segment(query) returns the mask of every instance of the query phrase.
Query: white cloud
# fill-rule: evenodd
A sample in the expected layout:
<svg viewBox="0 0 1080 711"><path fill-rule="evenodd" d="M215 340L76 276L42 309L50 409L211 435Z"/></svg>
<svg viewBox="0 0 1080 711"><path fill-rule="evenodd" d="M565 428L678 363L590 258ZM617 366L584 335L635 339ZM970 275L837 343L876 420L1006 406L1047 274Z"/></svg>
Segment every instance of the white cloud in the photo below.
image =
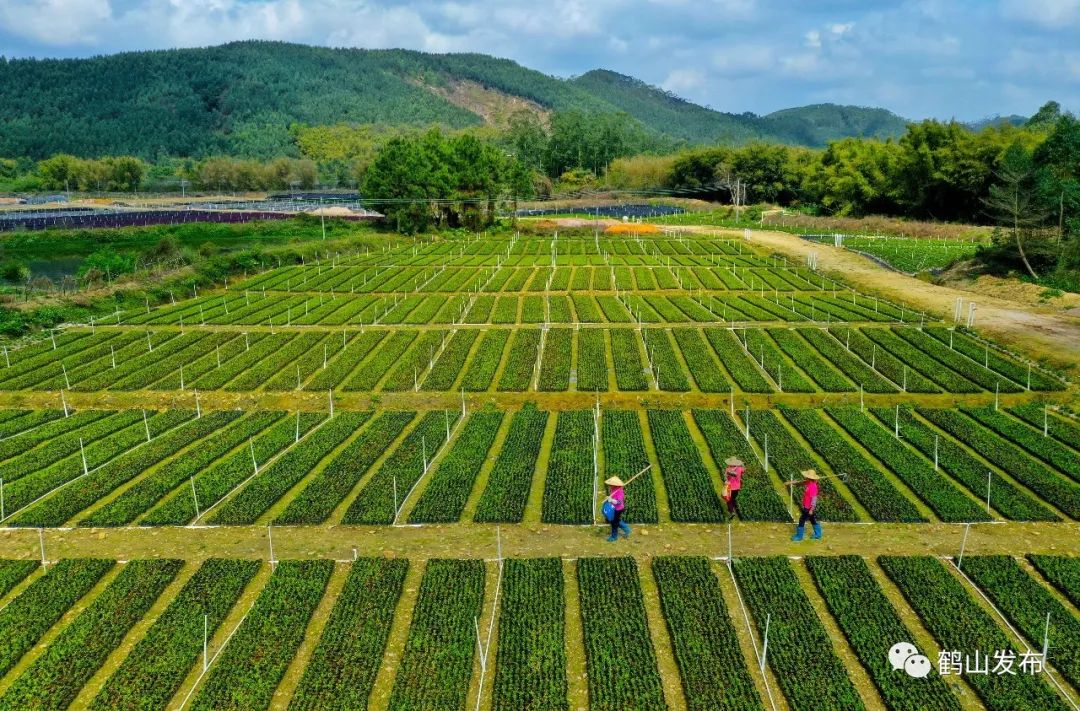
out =
<svg viewBox="0 0 1080 711"><path fill-rule="evenodd" d="M1063 29L1080 23L1080 0L1002 0L1002 11L1006 18L1038 24L1051 29Z"/></svg>
<svg viewBox="0 0 1080 711"><path fill-rule="evenodd" d="M714 52L712 58L712 65L722 73L734 75L757 75L770 70L776 66L776 62L772 48L761 44L751 44L749 45L728 45Z"/></svg>
<svg viewBox="0 0 1080 711"><path fill-rule="evenodd" d="M706 79L705 75L702 71L695 69L684 68L682 69L676 69L670 72L661 85L665 89L681 95L692 93L700 89L704 86Z"/></svg>
<svg viewBox="0 0 1080 711"><path fill-rule="evenodd" d="M0 5L0 29L46 45L59 46L78 44L91 45L101 41L100 33L113 15L109 0L1 0Z"/></svg>
<svg viewBox="0 0 1080 711"><path fill-rule="evenodd" d="M820 32L817 30L810 30L805 35L805 45L810 48L815 49L820 49L822 45Z"/></svg>

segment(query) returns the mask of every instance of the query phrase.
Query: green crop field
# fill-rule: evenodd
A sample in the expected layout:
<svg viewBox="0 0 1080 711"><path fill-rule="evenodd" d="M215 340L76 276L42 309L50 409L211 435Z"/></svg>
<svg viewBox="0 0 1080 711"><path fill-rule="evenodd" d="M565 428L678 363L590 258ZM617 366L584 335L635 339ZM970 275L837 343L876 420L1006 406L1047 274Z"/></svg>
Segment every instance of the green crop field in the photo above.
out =
<svg viewBox="0 0 1080 711"><path fill-rule="evenodd" d="M1080 679L1080 543L1080 425L1068 410L1073 384L941 315L879 297L735 238L686 233L618 237L580 233L444 235L376 251L327 252L206 290L5 346L0 385L0 708L747 709L1076 709ZM1036 674L949 673L938 653L1040 653L1047 634L1048 664ZM822 474L823 541L790 542L798 501L786 484L810 466ZM640 472L626 491L631 537L609 544L600 504L604 479ZM887 663L896 642L914 644L932 663L928 678L917 680ZM743 458L747 466L736 517L722 500L724 459ZM948 249L934 247L892 265L907 272L938 265Z"/></svg>
<svg viewBox="0 0 1080 711"><path fill-rule="evenodd" d="M973 257L983 243L967 240L900 237L854 236L844 235L841 244L844 248L866 255L899 271L911 274L927 271L944 269L954 262ZM830 236L812 238L831 244L835 240Z"/></svg>

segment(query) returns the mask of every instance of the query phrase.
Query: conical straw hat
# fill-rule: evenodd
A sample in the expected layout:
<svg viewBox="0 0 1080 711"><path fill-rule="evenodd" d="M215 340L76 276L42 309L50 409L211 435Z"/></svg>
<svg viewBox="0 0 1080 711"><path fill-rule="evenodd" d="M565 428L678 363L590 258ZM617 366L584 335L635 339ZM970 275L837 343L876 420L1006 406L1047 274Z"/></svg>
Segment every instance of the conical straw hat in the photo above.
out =
<svg viewBox="0 0 1080 711"><path fill-rule="evenodd" d="M801 474L805 479L815 480L819 480L820 476L816 472L815 470L811 469L802 471Z"/></svg>
<svg viewBox="0 0 1080 711"><path fill-rule="evenodd" d="M612 476L603 482L607 485L617 487L621 487L625 486L625 485L622 479L616 476Z"/></svg>

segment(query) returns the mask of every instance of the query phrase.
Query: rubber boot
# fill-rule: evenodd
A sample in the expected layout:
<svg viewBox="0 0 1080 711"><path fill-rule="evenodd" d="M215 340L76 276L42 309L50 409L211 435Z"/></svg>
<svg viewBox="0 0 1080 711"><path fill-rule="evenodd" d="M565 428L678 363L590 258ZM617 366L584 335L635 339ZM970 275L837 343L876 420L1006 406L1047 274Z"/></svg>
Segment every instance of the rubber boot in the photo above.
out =
<svg viewBox="0 0 1080 711"><path fill-rule="evenodd" d="M631 530L629 525L624 522L620 522L619 527L623 534L624 539L630 536Z"/></svg>
<svg viewBox="0 0 1080 711"><path fill-rule="evenodd" d="M795 535L793 536L791 540L797 542L804 540L805 527L800 525L801 526L797 526Z"/></svg>
<svg viewBox="0 0 1080 711"><path fill-rule="evenodd" d="M822 537L822 530L820 524L813 524L813 531L812 540L820 540Z"/></svg>
<svg viewBox="0 0 1080 711"><path fill-rule="evenodd" d="M617 535L613 533L607 538L607 542L615 542L617 539Z"/></svg>

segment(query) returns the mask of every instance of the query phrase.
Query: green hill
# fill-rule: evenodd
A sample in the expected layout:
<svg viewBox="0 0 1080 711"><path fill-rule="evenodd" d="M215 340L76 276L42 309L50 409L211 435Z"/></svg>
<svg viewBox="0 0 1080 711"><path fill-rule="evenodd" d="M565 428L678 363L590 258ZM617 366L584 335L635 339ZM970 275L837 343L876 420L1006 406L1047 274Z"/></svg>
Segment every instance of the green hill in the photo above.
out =
<svg viewBox="0 0 1080 711"><path fill-rule="evenodd" d="M521 66L513 61L477 54L438 55L404 50L336 49L253 40L206 48L127 53L83 59L0 60L0 156L41 158L61 151L83 156L132 154L144 157L228 154L266 158L297 153L289 134L289 125L364 124L464 127L498 122L513 110L627 112L653 133L696 144L738 144L757 139L818 146L835 137L900 135L905 122L885 110L827 105L792 109L765 116L721 113L692 103L630 77L599 69L566 81Z"/></svg>
<svg viewBox="0 0 1080 711"><path fill-rule="evenodd" d="M830 141L846 137L857 137L882 139L899 136L904 132L907 121L884 109L830 104L819 104L778 111L764 116L761 120L771 133L788 138L788 142L811 146L821 146Z"/></svg>

